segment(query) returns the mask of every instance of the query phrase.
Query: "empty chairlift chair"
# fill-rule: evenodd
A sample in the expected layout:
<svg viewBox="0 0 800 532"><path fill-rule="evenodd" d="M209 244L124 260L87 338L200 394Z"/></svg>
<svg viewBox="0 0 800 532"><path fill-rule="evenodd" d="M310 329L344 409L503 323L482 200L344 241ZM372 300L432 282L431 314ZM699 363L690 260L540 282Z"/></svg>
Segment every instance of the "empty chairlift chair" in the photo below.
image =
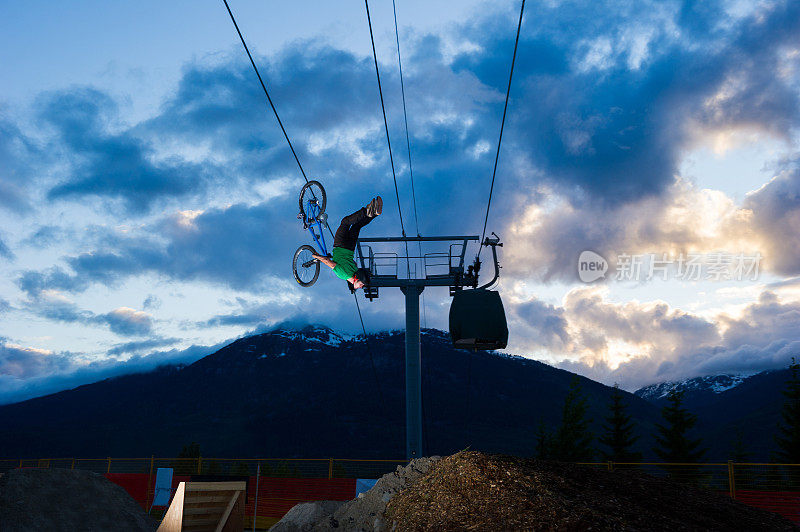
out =
<svg viewBox="0 0 800 532"><path fill-rule="evenodd" d="M479 288L470 290L462 290L455 293L451 304L449 316L450 335L455 348L475 350L490 350L506 348L508 338L508 330L506 318L502 301L498 292Z"/></svg>

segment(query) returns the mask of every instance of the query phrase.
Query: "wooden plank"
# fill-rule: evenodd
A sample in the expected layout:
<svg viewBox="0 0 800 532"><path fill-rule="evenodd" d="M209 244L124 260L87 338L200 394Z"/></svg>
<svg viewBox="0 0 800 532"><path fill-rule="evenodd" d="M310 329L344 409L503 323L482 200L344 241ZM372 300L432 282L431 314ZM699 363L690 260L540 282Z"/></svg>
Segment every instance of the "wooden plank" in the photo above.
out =
<svg viewBox="0 0 800 532"><path fill-rule="evenodd" d="M185 483L181 482L165 515L157 531L158 532L181 532L183 523L183 505L185 490Z"/></svg>
<svg viewBox="0 0 800 532"><path fill-rule="evenodd" d="M187 483L187 492L206 491L242 491L246 489L246 483L242 481L236 482L191 482Z"/></svg>
<svg viewBox="0 0 800 532"><path fill-rule="evenodd" d="M190 508L185 505L183 512L185 522L188 516L201 515L221 515L226 509L226 505L205 506L199 507Z"/></svg>
<svg viewBox="0 0 800 532"><path fill-rule="evenodd" d="M181 482L157 532L210 531L215 530L223 532L239 532L243 531L245 482Z"/></svg>
<svg viewBox="0 0 800 532"><path fill-rule="evenodd" d="M202 496L186 497L184 503L184 507L201 504L218 503L223 503L223 505L227 503L230 497L230 492L226 492L225 494L209 496Z"/></svg>
<svg viewBox="0 0 800 532"><path fill-rule="evenodd" d="M233 508L228 517L226 522L221 530L224 532L243 532L244 528L245 498L245 493L244 490L239 493Z"/></svg>
<svg viewBox="0 0 800 532"><path fill-rule="evenodd" d="M184 516L183 523L184 526L191 525L206 524L210 524L214 526L218 523L220 515L218 514L213 515L209 514L202 515Z"/></svg>
<svg viewBox="0 0 800 532"><path fill-rule="evenodd" d="M215 532L221 532L227 521L235 504L237 501L241 492L237 490L232 496L225 510L220 519L216 528Z"/></svg>

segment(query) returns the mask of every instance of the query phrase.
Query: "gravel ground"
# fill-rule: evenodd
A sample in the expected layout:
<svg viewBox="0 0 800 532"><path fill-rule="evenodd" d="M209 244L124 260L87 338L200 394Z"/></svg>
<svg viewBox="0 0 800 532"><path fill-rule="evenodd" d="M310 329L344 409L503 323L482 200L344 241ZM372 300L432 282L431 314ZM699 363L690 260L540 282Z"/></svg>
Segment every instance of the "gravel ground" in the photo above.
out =
<svg viewBox="0 0 800 532"><path fill-rule="evenodd" d="M159 523L148 517L146 513L129 495L123 488L94 473L86 471L61 469L17 469L0 476L0 531L6 532L39 531L90 532L121 531L155 531Z"/></svg>

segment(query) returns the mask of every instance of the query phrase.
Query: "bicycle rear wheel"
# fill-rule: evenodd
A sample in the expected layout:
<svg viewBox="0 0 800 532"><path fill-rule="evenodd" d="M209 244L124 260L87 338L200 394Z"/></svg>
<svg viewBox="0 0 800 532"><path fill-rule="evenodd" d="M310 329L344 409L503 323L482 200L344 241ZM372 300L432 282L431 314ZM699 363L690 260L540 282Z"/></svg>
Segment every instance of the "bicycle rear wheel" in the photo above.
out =
<svg viewBox="0 0 800 532"><path fill-rule="evenodd" d="M310 180L302 187L299 198L299 204L300 210L303 216L303 221L307 224L319 217L325 212L327 198L325 191L321 183L315 180Z"/></svg>
<svg viewBox="0 0 800 532"><path fill-rule="evenodd" d="M317 252L311 245L303 245L296 250L293 259L293 272L296 280L302 287L310 287L315 283L319 275L320 267L319 261L312 257Z"/></svg>

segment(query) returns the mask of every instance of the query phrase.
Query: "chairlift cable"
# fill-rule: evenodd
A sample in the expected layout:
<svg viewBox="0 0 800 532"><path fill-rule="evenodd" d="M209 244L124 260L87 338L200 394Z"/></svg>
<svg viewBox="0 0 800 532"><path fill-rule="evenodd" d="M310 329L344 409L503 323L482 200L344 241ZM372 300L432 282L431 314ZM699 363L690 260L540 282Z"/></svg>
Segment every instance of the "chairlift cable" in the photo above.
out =
<svg viewBox="0 0 800 532"><path fill-rule="evenodd" d="M396 37L396 43L398 56L398 60L403 108L406 139L407 143L407 148L412 196L412 202L414 213L417 233L419 236L419 227L417 211L411 154L409 131L408 125L406 103L404 87L404 82L399 41L399 34L397 20L395 0L393 0L393 6L394 22Z"/></svg>
<svg viewBox="0 0 800 532"><path fill-rule="evenodd" d="M509 98L512 78L513 76L515 61L524 9L525 0L522 1L515 43L513 55L504 107L496 153L488 202L481 240L479 246L478 259L480 256L483 246L491 203L497 167L501 145Z"/></svg>
<svg viewBox="0 0 800 532"><path fill-rule="evenodd" d="M414 183L407 113L402 66L396 8L396 1L392 0L398 62L404 118L405 133L407 144L407 150L412 199L416 231L417 235L420 236ZM425 390L425 380L430 381L430 377L428 374L428 366L423 376L429 378L423 379L421 388L421 406L424 430L423 435L425 448L430 450L428 439L429 429L428 418L426 411ZM423 328L427 326L425 295L423 290L422 295ZM420 274L424 274L424 268L423 255L421 247L421 241L417 241L418 245L420 260Z"/></svg>
<svg viewBox="0 0 800 532"><path fill-rule="evenodd" d="M417 235L420 235L419 231L418 214L416 201L412 162L406 104L400 47L399 42L399 34L396 11L396 2L393 0L393 10L396 41L400 79L404 118L405 131L407 143L407 149L412 199L416 231ZM418 241L418 245L420 258L420 274L424 273L423 253L421 247L421 241ZM423 307L423 326L427 327L426 311L425 304L425 296L423 291L422 297Z"/></svg>
<svg viewBox="0 0 800 532"><path fill-rule="evenodd" d="M310 182L309 181L296 153L263 80L246 43L228 3L227 0L223 1L250 61L275 116L297 164L306 183ZM366 344L374 378L382 407L382 411L386 412L385 404L382 391L375 366L371 348L367 335L361 310L355 292L354 298ZM333 238L334 234L326 222L327 229ZM311 190L313 196L315 197L313 190ZM388 139L388 128L387 130L387 141ZM401 227L402 225L402 215L401 217Z"/></svg>
<svg viewBox="0 0 800 532"><path fill-rule="evenodd" d="M365 0L365 5L369 28L375 68L385 130L394 184L401 226L402 236L406 237L401 207L399 197L399 193L394 162L393 157L384 102L378 64L370 13L368 4L368 0ZM406 252L407 274L410 279L410 265L408 257L408 244L406 240L405 244Z"/></svg>
<svg viewBox="0 0 800 532"><path fill-rule="evenodd" d="M228 4L227 0L223 0L227 10L238 34L251 63L279 125L301 172L307 184L309 181L281 120L266 87L247 45L233 14ZM312 189L312 196L314 195Z"/></svg>

